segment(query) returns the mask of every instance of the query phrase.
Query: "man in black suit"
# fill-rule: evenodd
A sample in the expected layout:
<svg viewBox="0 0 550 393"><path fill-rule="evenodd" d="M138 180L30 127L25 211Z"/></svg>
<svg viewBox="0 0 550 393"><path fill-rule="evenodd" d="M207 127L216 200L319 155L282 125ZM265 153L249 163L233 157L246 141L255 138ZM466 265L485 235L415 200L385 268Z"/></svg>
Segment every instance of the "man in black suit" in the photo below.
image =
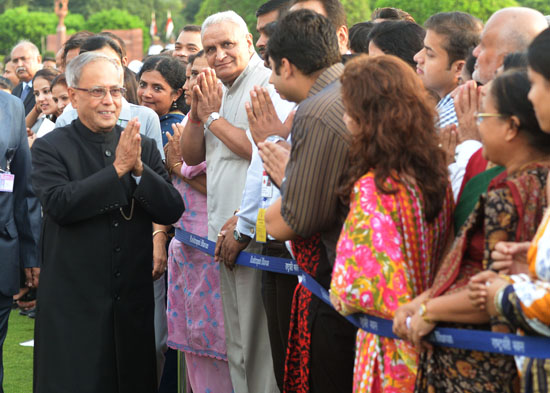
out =
<svg viewBox="0 0 550 393"><path fill-rule="evenodd" d="M79 117L68 125L58 128L34 142L32 150L33 170L33 187L42 204L44 216L41 244L41 281L37 296L37 316L35 328L34 393L78 392L83 393L149 393L157 390L155 340L152 253L152 222L168 225L178 220L184 209L183 199L172 184L153 139L139 134L140 124L136 118L128 122L124 130L117 125L122 105L123 87L123 70L117 62L100 53L88 52L75 57L67 66L66 75L71 102Z"/></svg>
<svg viewBox="0 0 550 393"><path fill-rule="evenodd" d="M23 102L25 110L25 116L30 112L35 105L35 99L32 87L32 80L36 72L40 69L42 60L39 50L32 42L24 40L15 45L11 53L11 60L16 67L16 74L21 82L16 86L12 92L12 94L20 98Z"/></svg>
<svg viewBox="0 0 550 393"><path fill-rule="evenodd" d="M31 161L26 132L23 106L20 100L4 92L0 92L0 249L0 393L2 393L3 368L1 355L2 347L7 331L8 320L13 300L13 295L19 291L20 283L20 267L24 267L27 278L27 285L36 286L38 281L38 241L40 229L40 207L36 198L33 193L30 181Z"/></svg>

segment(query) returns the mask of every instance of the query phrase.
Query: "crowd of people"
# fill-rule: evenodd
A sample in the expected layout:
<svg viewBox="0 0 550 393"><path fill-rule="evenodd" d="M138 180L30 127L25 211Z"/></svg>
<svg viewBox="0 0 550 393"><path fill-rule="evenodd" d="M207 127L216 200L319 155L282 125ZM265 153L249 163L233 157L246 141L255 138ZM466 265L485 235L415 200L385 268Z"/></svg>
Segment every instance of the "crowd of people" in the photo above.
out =
<svg viewBox="0 0 550 393"><path fill-rule="evenodd" d="M0 84L0 145L0 324L0 350L6 335L9 312L29 288L36 290L33 392L175 392L164 385L175 365L169 353L183 353L188 393L410 392L549 392L549 359L512 356L429 344L425 338L438 327L550 337L550 183L550 20L535 9L516 7L498 10L485 22L463 11L435 13L420 26L408 12L394 8L376 9L369 20L348 28L344 7L339 0L269 0L256 11L258 39L255 44L244 19L231 10L209 15L200 26L184 26L173 48L129 65L124 41L112 33L77 32L62 45L53 64L44 62L36 45L24 39L15 45L6 61ZM234 263L241 251L293 260L330 293L330 305L311 293L295 275L262 270ZM358 329L344 317L358 312L392 320L397 340ZM214 257L186 244L186 232L215 242ZM3 373L0 355L0 393Z"/></svg>

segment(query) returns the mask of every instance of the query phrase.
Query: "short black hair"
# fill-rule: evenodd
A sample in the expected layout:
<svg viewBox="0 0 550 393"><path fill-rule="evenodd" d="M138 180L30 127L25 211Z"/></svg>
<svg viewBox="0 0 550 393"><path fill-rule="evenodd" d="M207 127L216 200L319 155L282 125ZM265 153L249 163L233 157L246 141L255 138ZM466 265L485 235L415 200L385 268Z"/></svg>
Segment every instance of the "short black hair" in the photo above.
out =
<svg viewBox="0 0 550 393"><path fill-rule="evenodd" d="M36 72L33 78L33 84L36 79L41 78L46 80L50 83L50 87L52 82L60 73L60 71L50 68L42 68Z"/></svg>
<svg viewBox="0 0 550 393"><path fill-rule="evenodd" d="M94 33L87 31L81 31L76 33L72 36L64 43L63 47L62 64L66 66L66 59L69 51L76 49L79 49L86 40L94 35Z"/></svg>
<svg viewBox="0 0 550 393"><path fill-rule="evenodd" d="M527 53L529 65L531 69L540 74L547 80L550 81L550 28L549 28L542 31L532 42L529 46Z"/></svg>
<svg viewBox="0 0 550 393"><path fill-rule="evenodd" d="M416 22L414 18L407 12L398 8L390 7L383 7L381 8L377 8L372 12L371 17L371 22L377 19L392 20L404 20L412 22Z"/></svg>
<svg viewBox="0 0 550 393"><path fill-rule="evenodd" d="M508 54L504 57L502 65L503 65L503 70L506 71L517 68L521 68L526 69L528 65L528 60L526 52L513 52Z"/></svg>
<svg viewBox="0 0 550 393"><path fill-rule="evenodd" d="M542 131L536 117L532 103L527 97L531 86L526 69L513 69L503 73L493 80L490 89L490 93L494 101L499 114L507 116L516 116L520 122L518 130L526 136L530 146L539 152L549 154L550 152L550 134L546 133Z"/></svg>
<svg viewBox="0 0 550 393"><path fill-rule="evenodd" d="M361 22L354 25L349 29L349 42L348 40L349 49L356 53L368 53L369 40L368 37L370 32L374 27L376 23L369 21L365 22Z"/></svg>
<svg viewBox="0 0 550 393"><path fill-rule="evenodd" d="M195 25L188 25L184 26L181 32L196 32L200 33L201 31L201 26Z"/></svg>
<svg viewBox="0 0 550 393"><path fill-rule="evenodd" d="M270 12L278 10L280 12L286 9L290 3L290 0L269 0L260 6L257 10L255 14L257 18L258 17L264 15Z"/></svg>
<svg viewBox="0 0 550 393"><path fill-rule="evenodd" d="M139 102L137 92L138 85L136 75L133 71L128 68L129 67L123 66L124 76L124 87L126 91L124 98L130 103L137 105L139 105Z"/></svg>
<svg viewBox="0 0 550 393"><path fill-rule="evenodd" d="M277 21L273 21L265 25L263 31L264 29L264 32L267 37L271 37L271 36L275 31L277 27Z"/></svg>
<svg viewBox="0 0 550 393"><path fill-rule="evenodd" d="M10 91L10 92L12 91L14 87L12 82L8 79L2 76L0 76L0 89L5 89Z"/></svg>
<svg viewBox="0 0 550 393"><path fill-rule="evenodd" d="M400 58L416 69L416 63L413 58L415 54L419 52L424 46L424 38L426 33L423 27L413 22L401 20L390 20L381 22L376 24L369 34L368 38L369 42L372 42L386 54L394 55Z"/></svg>
<svg viewBox="0 0 550 393"><path fill-rule="evenodd" d="M119 36L111 32L107 31L103 31L97 34L100 35L108 37L112 39L119 44L120 47L122 52L123 57L125 57L127 53L126 46L126 45L123 39Z"/></svg>
<svg viewBox="0 0 550 393"><path fill-rule="evenodd" d="M169 86L175 91L176 91L184 86L186 79L186 69L182 62L175 58L161 55L149 56L144 62L136 78L139 80L144 72L155 71L159 72ZM179 110L185 113L185 100L183 92L176 101L176 104Z"/></svg>
<svg viewBox="0 0 550 393"><path fill-rule="evenodd" d="M471 77L475 69L475 64L477 59L473 54L473 49L475 48L472 48L469 52L468 56L466 57L465 64L464 68L465 67L471 79Z"/></svg>
<svg viewBox="0 0 550 393"><path fill-rule="evenodd" d="M326 16L333 25L336 31L343 25L347 26L346 12L344 7L340 0L316 0L322 5L325 12ZM289 7L290 8L295 4L303 2L312 1L310 0L293 0Z"/></svg>
<svg viewBox="0 0 550 393"><path fill-rule="evenodd" d="M61 84L65 86L65 87L69 87L68 86L65 74L63 73L58 75L52 80L51 85L50 89L51 88L52 90L54 86L58 84Z"/></svg>
<svg viewBox="0 0 550 393"><path fill-rule="evenodd" d="M194 54L189 55L188 58L188 65L192 65L197 58L199 58L203 57L205 53L204 50L200 50L200 51Z"/></svg>
<svg viewBox="0 0 550 393"><path fill-rule="evenodd" d="M336 30L328 19L317 13L307 9L301 9L287 14L278 22L275 30L269 39L266 52L273 67L273 71L278 74L282 59L285 58L296 67L305 75L311 74L341 61Z"/></svg>
<svg viewBox="0 0 550 393"><path fill-rule="evenodd" d="M449 66L454 62L458 60L466 60L470 51L478 45L483 27L482 21L467 13L456 11L454 12L443 12L435 14L429 17L423 26L427 29L432 30L436 33L445 37L443 48L447 53L449 60Z"/></svg>
<svg viewBox="0 0 550 393"><path fill-rule="evenodd" d="M107 47L109 47L115 51L118 55L122 62L123 54L122 49L118 43L113 39L105 35L95 35L85 40L83 44L81 45L79 54L83 53L98 50Z"/></svg>

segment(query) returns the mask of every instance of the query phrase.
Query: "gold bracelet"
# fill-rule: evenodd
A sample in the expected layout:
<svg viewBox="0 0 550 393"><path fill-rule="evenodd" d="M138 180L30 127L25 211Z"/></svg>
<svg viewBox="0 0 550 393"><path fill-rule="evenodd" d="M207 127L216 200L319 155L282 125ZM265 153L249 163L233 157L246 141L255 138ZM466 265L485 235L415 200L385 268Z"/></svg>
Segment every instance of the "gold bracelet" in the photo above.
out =
<svg viewBox="0 0 550 393"><path fill-rule="evenodd" d="M420 305L419 314L422 318L424 322L431 324L434 324L435 322L431 320L427 317L427 305L426 307L427 301Z"/></svg>
<svg viewBox="0 0 550 393"><path fill-rule="evenodd" d="M171 166L169 170L169 174L172 174L174 168L178 166L178 165L182 165L183 163L184 162L179 162Z"/></svg>
<svg viewBox="0 0 550 393"><path fill-rule="evenodd" d="M160 233L164 233L167 238L168 238L168 233L164 230L155 230L152 234L153 239L156 235Z"/></svg>

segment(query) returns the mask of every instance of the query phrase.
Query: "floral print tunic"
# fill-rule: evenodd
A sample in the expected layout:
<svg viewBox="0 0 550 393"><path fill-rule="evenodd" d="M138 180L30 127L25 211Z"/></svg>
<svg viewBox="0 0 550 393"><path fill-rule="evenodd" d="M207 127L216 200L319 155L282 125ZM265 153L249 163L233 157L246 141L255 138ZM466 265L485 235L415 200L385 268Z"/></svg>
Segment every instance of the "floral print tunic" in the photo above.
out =
<svg viewBox="0 0 550 393"><path fill-rule="evenodd" d="M397 192L390 194L382 193L376 186L372 170L357 181L351 196L350 211L343 228L337 247L337 256L332 277L331 292L339 297L341 314L361 312L389 319L393 318L396 309L419 295L429 287L435 267L435 262L440 260L451 224L452 194L449 186L441 213L431 222L426 222L421 191L417 186L403 179L399 182L391 178L386 179L386 185ZM356 354L354 370L354 392L410 392L414 390L418 353L409 342L382 337L359 330L356 341Z"/></svg>

